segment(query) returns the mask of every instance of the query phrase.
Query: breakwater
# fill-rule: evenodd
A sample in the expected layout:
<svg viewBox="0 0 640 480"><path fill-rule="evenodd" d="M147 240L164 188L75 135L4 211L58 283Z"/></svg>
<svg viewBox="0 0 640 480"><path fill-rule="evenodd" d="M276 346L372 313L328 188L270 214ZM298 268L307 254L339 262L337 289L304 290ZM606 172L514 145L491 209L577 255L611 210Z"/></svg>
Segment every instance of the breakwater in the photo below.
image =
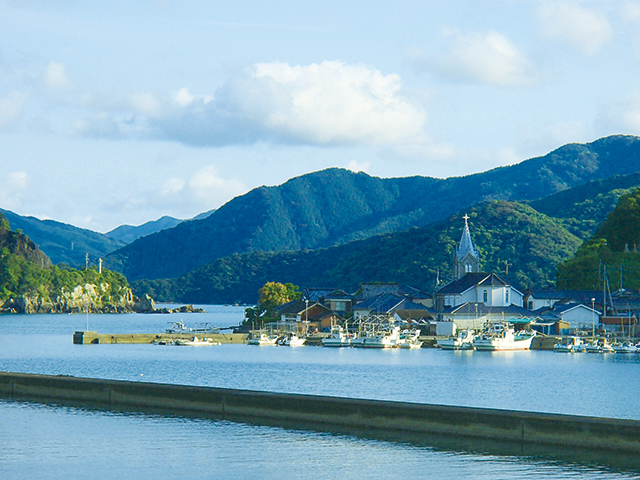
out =
<svg viewBox="0 0 640 480"><path fill-rule="evenodd" d="M73 337L73 344L149 344L162 341L174 341L180 339L188 339L196 335L200 338L209 338L223 344L236 343L245 343L249 334L201 333L186 333L170 334L166 333L148 334L141 333L127 334L101 334L91 331L75 331Z"/></svg>
<svg viewBox="0 0 640 480"><path fill-rule="evenodd" d="M45 402L78 404L106 408L212 417L241 421L268 422L273 425L295 423L308 428L351 428L364 431L405 432L413 437L420 434L487 439L528 444L541 444L632 452L640 452L640 421L465 407L461 407L295 394L287 394L230 389L110 380L0 372L0 397Z"/></svg>

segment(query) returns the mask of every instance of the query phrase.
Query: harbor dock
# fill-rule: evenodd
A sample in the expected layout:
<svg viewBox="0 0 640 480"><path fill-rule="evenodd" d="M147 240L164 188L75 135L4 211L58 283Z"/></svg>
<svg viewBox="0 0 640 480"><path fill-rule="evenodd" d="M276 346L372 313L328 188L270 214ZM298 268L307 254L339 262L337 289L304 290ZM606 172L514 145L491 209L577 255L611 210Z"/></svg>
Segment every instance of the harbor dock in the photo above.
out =
<svg viewBox="0 0 640 480"><path fill-rule="evenodd" d="M431 435L504 441L516 444L551 445L574 448L640 453L640 420L617 419L468 407L297 394L278 393L196 386L178 385L6 372L0 372L0 397L10 399L107 409L224 419L235 421L243 421L287 427L293 421L302 428L329 430L351 428L360 431L395 432L412 436Z"/></svg>
<svg viewBox="0 0 640 480"><path fill-rule="evenodd" d="M216 342L223 344L240 344L245 343L248 334L232 333L206 333L202 334L188 333L144 333L122 334L101 334L91 331L75 331L73 337L73 344L148 344L178 340L182 339L186 340L196 335L203 338L209 338Z"/></svg>

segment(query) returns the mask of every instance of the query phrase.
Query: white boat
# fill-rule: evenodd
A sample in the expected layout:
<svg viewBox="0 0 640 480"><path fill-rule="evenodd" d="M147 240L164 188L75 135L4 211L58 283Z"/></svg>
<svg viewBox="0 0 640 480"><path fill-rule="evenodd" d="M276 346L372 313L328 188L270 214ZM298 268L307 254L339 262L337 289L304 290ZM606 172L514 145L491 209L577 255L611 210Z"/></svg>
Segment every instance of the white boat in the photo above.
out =
<svg viewBox="0 0 640 480"><path fill-rule="evenodd" d="M356 343L353 345L365 348L393 348L397 347L400 340L400 327L394 327L391 331L379 330L375 331L364 337L360 343Z"/></svg>
<svg viewBox="0 0 640 480"><path fill-rule="evenodd" d="M179 322L173 322L171 326L165 330L165 332L170 334L181 333L179 334L186 333L191 333L192 329L186 326L182 321L177 321Z"/></svg>
<svg viewBox="0 0 640 480"><path fill-rule="evenodd" d="M182 320L177 322L173 322L170 327L165 330L166 333L174 334L179 333L177 334L192 333L196 334L211 333L217 333L220 331L220 327L214 327L209 323L205 323L200 326L196 323L194 328L187 327Z"/></svg>
<svg viewBox="0 0 640 480"><path fill-rule="evenodd" d="M447 350L468 350L473 349L473 341L475 337L473 330L460 330L457 335L448 337L447 339L442 339L437 341L437 345L441 348Z"/></svg>
<svg viewBox="0 0 640 480"><path fill-rule="evenodd" d="M283 345L286 346L296 347L297 346L304 346L306 339L304 336L301 337L294 333L292 333L284 340Z"/></svg>
<svg viewBox="0 0 640 480"><path fill-rule="evenodd" d="M411 330L405 329L400 332L400 338L397 345L399 348L408 349L416 349L421 348L423 343L419 340L420 332L419 330Z"/></svg>
<svg viewBox="0 0 640 480"><path fill-rule="evenodd" d="M276 345L279 335L269 334L263 332L255 335L254 334L249 338L245 341L249 345L257 345L261 346L266 345Z"/></svg>
<svg viewBox="0 0 640 480"><path fill-rule="evenodd" d="M607 339L602 338L592 341L586 345L585 349L587 353L613 353L615 352L613 348L609 343Z"/></svg>
<svg viewBox="0 0 640 480"><path fill-rule="evenodd" d="M332 325L329 337L323 338L322 341L323 346L328 347L347 347L351 346L352 342L357 336L356 334L350 334L347 329L344 328L340 325Z"/></svg>
<svg viewBox="0 0 640 480"><path fill-rule="evenodd" d="M585 351L585 346L580 337L571 336L562 338L560 342L554 345L554 351L562 353L577 353Z"/></svg>
<svg viewBox="0 0 640 480"><path fill-rule="evenodd" d="M621 343L616 343L612 346L616 354L617 353L636 353L638 349L637 348L633 343L629 342L619 342Z"/></svg>
<svg viewBox="0 0 640 480"><path fill-rule="evenodd" d="M203 346L220 345L220 341L215 341L209 338L203 338L201 339L196 336L194 336L187 340L179 339L175 341L175 345L180 346Z"/></svg>
<svg viewBox="0 0 640 480"><path fill-rule="evenodd" d="M497 324L491 328L488 332L474 338L472 344L475 349L481 351L510 351L529 350L533 339L535 336L535 332L520 332L516 334L511 326L507 324Z"/></svg>

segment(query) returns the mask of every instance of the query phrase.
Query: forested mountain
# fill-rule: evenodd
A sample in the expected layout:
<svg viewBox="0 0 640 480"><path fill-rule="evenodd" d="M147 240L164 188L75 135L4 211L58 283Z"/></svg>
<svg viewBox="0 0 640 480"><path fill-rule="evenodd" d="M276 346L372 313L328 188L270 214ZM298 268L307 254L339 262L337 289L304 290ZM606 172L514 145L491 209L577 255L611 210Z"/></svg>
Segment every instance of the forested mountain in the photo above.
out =
<svg viewBox="0 0 640 480"><path fill-rule="evenodd" d="M84 310L99 311L130 311L134 303L131 291L125 278L120 274L106 270L100 272L95 268L78 270L67 267L53 266L47 256L25 235L18 231L12 231L6 219L0 212L0 313L23 313L54 312L58 313Z"/></svg>
<svg viewBox="0 0 640 480"><path fill-rule="evenodd" d="M614 291L621 285L625 288L635 290L640 289L640 254L637 250L640 246L640 187L622 197L614 210L610 213L594 235L579 248L574 257L558 265L558 288L573 289L602 289L605 272Z"/></svg>
<svg viewBox="0 0 640 480"><path fill-rule="evenodd" d="M103 234L51 220L40 220L34 217L24 217L9 211L0 209L1 213L5 216L13 230L22 230L51 260L53 264L65 263L76 268L85 266L86 262L85 256L88 252L93 264L98 257L103 257L126 244L122 241L110 238Z"/></svg>
<svg viewBox="0 0 640 480"><path fill-rule="evenodd" d="M178 219L168 216L164 216L159 219L154 221L150 221L138 226L126 225L122 225L106 233L105 235L113 239L118 240L126 244L130 243L141 237L163 230L174 227L182 221Z"/></svg>
<svg viewBox="0 0 640 480"><path fill-rule="evenodd" d="M640 184L640 172L625 176L617 175L606 179L592 181L574 188L562 191L539 200L528 203L536 210L558 220L565 228L578 237L585 240L592 236L610 213L614 210L621 197L634 191Z"/></svg>
<svg viewBox="0 0 640 480"><path fill-rule="evenodd" d="M277 253L259 252L233 255L219 259L177 279L145 280L134 283L133 288L137 293L148 293L157 299L187 302L255 302L257 290L267 281L291 282L298 285L340 288L354 292L361 283L378 281L406 283L431 293L436 287L436 278L443 282L450 278L453 253L462 231L464 212L470 215L469 223L474 241L480 253L482 270L498 272L519 288L525 289L533 285L548 286L555 282L554 274L557 263L569 258L582 242L552 219L521 203L504 201L489 201L470 208L443 221L397 233L384 234L338 246L318 250Z"/></svg>
<svg viewBox="0 0 640 480"><path fill-rule="evenodd" d="M274 252L324 248L383 233L403 231L414 226L421 227L445 218L465 207L487 200L536 200L590 181L636 173L640 164L640 137L614 136L601 139L589 144L569 144L543 157L473 175L443 179L416 177L382 179L340 169L331 169L298 177L276 187L260 187L230 201L205 219L182 223L173 228L141 238L108 256L109 265L126 274L130 279L175 277L220 258L243 252ZM584 238L581 225L572 229Z"/></svg>

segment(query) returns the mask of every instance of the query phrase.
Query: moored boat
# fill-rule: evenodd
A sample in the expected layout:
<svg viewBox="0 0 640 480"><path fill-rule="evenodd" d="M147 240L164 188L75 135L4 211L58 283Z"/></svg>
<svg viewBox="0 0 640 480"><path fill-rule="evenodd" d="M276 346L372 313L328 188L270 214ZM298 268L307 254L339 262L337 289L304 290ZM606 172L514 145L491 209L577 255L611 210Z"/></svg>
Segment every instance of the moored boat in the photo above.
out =
<svg viewBox="0 0 640 480"><path fill-rule="evenodd" d="M513 328L507 324L498 324L493 326L490 330L483 334L474 338L472 344L475 349L481 351L510 351L529 350L533 339L535 336L535 332L521 332L515 333Z"/></svg>
<svg viewBox="0 0 640 480"><path fill-rule="evenodd" d="M261 346L268 345L276 345L278 340L279 336L274 334L270 334L263 332L259 333L253 332L250 338L247 339L246 342L249 345L257 345Z"/></svg>
<svg viewBox="0 0 640 480"><path fill-rule="evenodd" d="M397 347L400 340L400 327L394 327L391 331L383 330L377 330L362 338L362 342L353 345L365 348L393 348Z"/></svg>
<svg viewBox="0 0 640 480"><path fill-rule="evenodd" d="M198 336L194 336L187 340L181 339L175 340L174 344L177 346L203 346L220 345L220 341L215 341L209 338L204 338L200 339Z"/></svg>
<svg viewBox="0 0 640 480"><path fill-rule="evenodd" d="M438 340L437 345L441 348L447 350L468 350L473 349L473 339L475 338L473 330L460 330L457 335L451 336L445 339Z"/></svg>
<svg viewBox="0 0 640 480"><path fill-rule="evenodd" d="M405 329L400 332L400 338L397 344L398 348L409 349L417 349L422 347L423 342L419 340L420 332L419 330L411 330Z"/></svg>
<svg viewBox="0 0 640 480"><path fill-rule="evenodd" d="M282 344L282 345L287 346L295 347L298 346L303 346L306 342L306 337L302 336L298 336L298 335L294 333L290 333L284 340Z"/></svg>
<svg viewBox="0 0 640 480"><path fill-rule="evenodd" d="M351 346L352 342L357 336L356 334L350 333L349 334L348 330L340 325L332 325L330 333L328 337L322 339L323 346L328 347L347 347Z"/></svg>
<svg viewBox="0 0 640 480"><path fill-rule="evenodd" d="M592 341L586 345L585 349L587 353L614 353L615 351L606 338L601 338Z"/></svg>
<svg viewBox="0 0 640 480"><path fill-rule="evenodd" d="M562 338L560 342L554 345L554 351L562 353L577 353L585 351L585 346L580 337L571 336Z"/></svg>
<svg viewBox="0 0 640 480"><path fill-rule="evenodd" d="M617 353L625 354L626 353L636 353L638 349L637 350L637 346L630 342L618 342L613 344L613 350Z"/></svg>

